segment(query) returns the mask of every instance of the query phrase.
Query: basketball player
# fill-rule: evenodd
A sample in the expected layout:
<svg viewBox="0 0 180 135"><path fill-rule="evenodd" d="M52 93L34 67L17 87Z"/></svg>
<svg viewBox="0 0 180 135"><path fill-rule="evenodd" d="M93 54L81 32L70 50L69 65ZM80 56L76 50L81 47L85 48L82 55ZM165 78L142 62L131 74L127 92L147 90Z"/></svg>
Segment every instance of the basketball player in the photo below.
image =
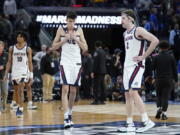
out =
<svg viewBox="0 0 180 135"><path fill-rule="evenodd" d="M79 27L75 26L75 22L77 15L73 12L69 12L68 11L66 20L68 24L64 27L59 27L57 31L56 36L53 42L52 49L57 49L61 47L61 51L60 70L60 74L62 86L62 103L64 111L64 128L68 128L72 126L73 124L71 119L72 115L72 108L75 100L77 88L77 86L80 86L81 66L81 50L86 52L88 48L84 37L83 30ZM70 89L69 100L68 99L68 93Z"/></svg>
<svg viewBox="0 0 180 135"><path fill-rule="evenodd" d="M133 10L126 10L122 12L122 27L126 29L124 33L124 38L126 54L125 59L124 67L123 82L125 90L126 105L127 115L127 127L123 127L119 128L119 131L124 132L134 132L135 130L134 124L133 121L133 113L132 115L134 103L140 113L143 123L143 127L137 129L136 132L143 132L153 127L154 127L155 123L150 120L145 109L145 106L141 98L138 93L138 90L142 89L141 88L141 84L142 78L144 71L145 58L151 54L154 49L155 49L159 42L159 41L155 36L148 32L143 28L141 27L137 27L135 23L135 14ZM144 47L144 41L147 40L150 42L150 45L146 52Z"/></svg>
<svg viewBox="0 0 180 135"><path fill-rule="evenodd" d="M9 52L8 61L5 74L4 79L7 79L8 74L11 69L12 73L12 80L14 88L16 94L18 107L16 113L17 117L22 117L23 115L23 95L25 83L26 79L27 81L28 73L28 69L30 72L29 82L31 85L33 76L32 69L32 52L31 48L28 47L26 42L27 38L26 34L22 32L18 32L17 37L17 44L9 48Z"/></svg>

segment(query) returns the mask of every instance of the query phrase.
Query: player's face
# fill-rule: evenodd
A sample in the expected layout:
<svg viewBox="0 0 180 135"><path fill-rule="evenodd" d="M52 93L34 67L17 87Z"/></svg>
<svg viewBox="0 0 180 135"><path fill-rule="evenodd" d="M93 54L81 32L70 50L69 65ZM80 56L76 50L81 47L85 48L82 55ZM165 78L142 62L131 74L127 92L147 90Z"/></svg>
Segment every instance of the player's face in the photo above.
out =
<svg viewBox="0 0 180 135"><path fill-rule="evenodd" d="M122 26L123 28L127 28L128 22L129 24L129 19L127 15L126 14L122 14L121 19Z"/></svg>
<svg viewBox="0 0 180 135"><path fill-rule="evenodd" d="M67 18L66 22L67 20L67 26L71 28L72 27L74 27L75 23L75 19Z"/></svg>
<svg viewBox="0 0 180 135"><path fill-rule="evenodd" d="M17 42L19 43L23 43L25 41L23 37L23 35L22 37L19 33L17 37Z"/></svg>

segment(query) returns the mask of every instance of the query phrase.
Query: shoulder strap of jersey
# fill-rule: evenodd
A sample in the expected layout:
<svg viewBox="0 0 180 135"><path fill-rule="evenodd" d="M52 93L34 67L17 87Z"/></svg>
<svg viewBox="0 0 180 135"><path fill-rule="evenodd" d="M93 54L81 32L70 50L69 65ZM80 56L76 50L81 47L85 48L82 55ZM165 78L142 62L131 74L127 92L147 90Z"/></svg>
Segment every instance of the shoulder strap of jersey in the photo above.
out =
<svg viewBox="0 0 180 135"><path fill-rule="evenodd" d="M15 45L13 45L9 47L12 48L12 52L13 54Z"/></svg>
<svg viewBox="0 0 180 135"><path fill-rule="evenodd" d="M30 48L27 44L26 46L26 55L28 55L28 49Z"/></svg>
<svg viewBox="0 0 180 135"><path fill-rule="evenodd" d="M75 25L73 30L76 31L77 31L79 27L76 25Z"/></svg>
<svg viewBox="0 0 180 135"><path fill-rule="evenodd" d="M67 33L68 32L67 27L68 26L64 26L62 27L65 33Z"/></svg>

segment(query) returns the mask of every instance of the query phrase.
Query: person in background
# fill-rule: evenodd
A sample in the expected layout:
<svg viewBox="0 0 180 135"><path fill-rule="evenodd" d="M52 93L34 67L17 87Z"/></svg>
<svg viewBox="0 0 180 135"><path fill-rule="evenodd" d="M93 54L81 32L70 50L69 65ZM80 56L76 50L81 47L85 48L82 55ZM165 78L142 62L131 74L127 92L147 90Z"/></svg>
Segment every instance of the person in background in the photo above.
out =
<svg viewBox="0 0 180 135"><path fill-rule="evenodd" d="M104 89L105 89L104 83L104 79L106 72L106 56L105 52L103 48L103 44L102 41L96 41L95 43L95 47L96 49L94 53L93 60L93 73L92 71L91 75L94 80L94 101L91 103L92 105L105 104L105 93Z"/></svg>
<svg viewBox="0 0 180 135"><path fill-rule="evenodd" d="M171 94L171 89L172 91L174 83L175 81L177 85L178 79L177 66L176 61L173 55L172 55L168 52L170 47L168 43L168 42L163 40L163 41L160 42L159 47L160 51L159 55L155 56L153 59L153 66L152 66L155 72L156 78L155 84L156 88L157 100L156 99L157 109L158 109L155 118L158 119L166 120L168 119L167 114L168 104L168 100Z"/></svg>
<svg viewBox="0 0 180 135"><path fill-rule="evenodd" d="M52 91L54 86L55 78L54 79L55 71L55 64L52 57L52 52L50 48L48 46L46 49L46 55L42 57L40 66L41 68L41 72L43 83L43 100L45 104L47 101L51 101L52 99Z"/></svg>
<svg viewBox="0 0 180 135"><path fill-rule="evenodd" d="M0 41L0 112L4 111L6 106L8 91L8 84L7 80L5 80L3 79L5 72L6 66L8 59L8 54L4 49L5 44L4 43L3 41Z"/></svg>
<svg viewBox="0 0 180 135"><path fill-rule="evenodd" d="M33 60L37 62L38 68L40 71L40 64L42 57L46 55L46 51L47 45L44 45L44 43L41 47L41 51L36 53L33 57Z"/></svg>

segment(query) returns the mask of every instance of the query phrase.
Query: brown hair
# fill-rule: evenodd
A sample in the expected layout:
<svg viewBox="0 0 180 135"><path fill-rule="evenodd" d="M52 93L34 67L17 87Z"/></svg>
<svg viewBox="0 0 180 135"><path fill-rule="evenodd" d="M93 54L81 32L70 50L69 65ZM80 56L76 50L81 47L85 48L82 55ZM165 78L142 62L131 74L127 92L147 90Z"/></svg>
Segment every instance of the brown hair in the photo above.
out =
<svg viewBox="0 0 180 135"><path fill-rule="evenodd" d="M134 23L135 23L136 17L135 12L131 9L127 9L121 12L123 13L120 14L125 14L130 17L134 19L133 22Z"/></svg>
<svg viewBox="0 0 180 135"><path fill-rule="evenodd" d="M73 20L77 18L77 16L76 12L72 11L69 11L69 13L68 11L66 15L68 20L69 17L69 19L73 19Z"/></svg>

